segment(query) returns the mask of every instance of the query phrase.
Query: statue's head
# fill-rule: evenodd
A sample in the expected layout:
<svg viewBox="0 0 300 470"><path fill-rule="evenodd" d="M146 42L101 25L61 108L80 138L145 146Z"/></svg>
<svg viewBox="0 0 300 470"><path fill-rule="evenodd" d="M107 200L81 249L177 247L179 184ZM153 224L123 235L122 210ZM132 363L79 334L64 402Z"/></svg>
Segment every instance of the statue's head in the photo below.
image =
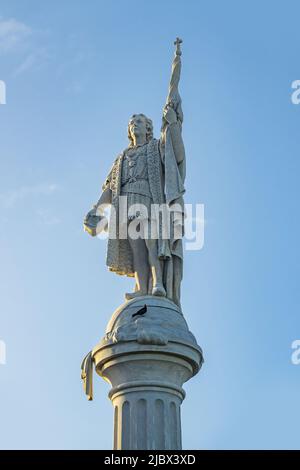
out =
<svg viewBox="0 0 300 470"><path fill-rule="evenodd" d="M153 138L153 127L152 120L143 114L133 114L130 119L128 125L128 137L130 141L130 145L133 145L134 141L134 137L140 136L144 135L147 143Z"/></svg>

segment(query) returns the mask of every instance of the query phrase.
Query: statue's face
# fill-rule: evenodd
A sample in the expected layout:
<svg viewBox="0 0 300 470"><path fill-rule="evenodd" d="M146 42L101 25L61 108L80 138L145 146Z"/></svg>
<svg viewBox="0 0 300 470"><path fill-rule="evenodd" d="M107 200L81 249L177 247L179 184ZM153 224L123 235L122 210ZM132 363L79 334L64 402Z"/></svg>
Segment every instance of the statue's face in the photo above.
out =
<svg viewBox="0 0 300 470"><path fill-rule="evenodd" d="M146 136L147 132L146 121L145 117L144 117L140 115L136 115L131 118L129 122L129 130L132 137L132 138L145 136L146 139Z"/></svg>

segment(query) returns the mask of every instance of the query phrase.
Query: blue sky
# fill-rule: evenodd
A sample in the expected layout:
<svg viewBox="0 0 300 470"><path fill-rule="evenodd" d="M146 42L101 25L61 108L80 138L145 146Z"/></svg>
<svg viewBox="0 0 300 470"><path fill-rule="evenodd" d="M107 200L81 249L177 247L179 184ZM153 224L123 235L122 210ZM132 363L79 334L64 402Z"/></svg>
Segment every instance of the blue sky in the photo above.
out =
<svg viewBox="0 0 300 470"><path fill-rule="evenodd" d="M105 266L106 243L89 237L82 229L83 216L100 195L101 184L116 154L127 145L126 123L133 112L142 112L153 118L156 137L159 133L162 107L165 101L173 52L173 39L179 35L184 39L181 90L184 115L184 136L187 158L186 202L205 204L205 243L202 251L186 252L182 301L184 314L204 353L206 362L200 374L184 386L188 396L182 406L183 440L184 449L279 448L299 448L299 404L300 366L291 365L291 341L300 338L299 301L299 135L300 107L291 103L291 82L300 78L298 53L300 5L297 1L262 2L146 1L56 0L41 2L37 0L1 0L0 5L0 77L7 85L7 104L0 106L1 137L0 204L1 293L0 340L6 341L7 363L0 366L0 448L110 449L112 441L112 407L107 396L109 385L95 377L95 401L89 404L84 397L80 381L80 364L84 355L98 342L114 309L123 301L123 293L132 286L132 281L108 273Z"/></svg>

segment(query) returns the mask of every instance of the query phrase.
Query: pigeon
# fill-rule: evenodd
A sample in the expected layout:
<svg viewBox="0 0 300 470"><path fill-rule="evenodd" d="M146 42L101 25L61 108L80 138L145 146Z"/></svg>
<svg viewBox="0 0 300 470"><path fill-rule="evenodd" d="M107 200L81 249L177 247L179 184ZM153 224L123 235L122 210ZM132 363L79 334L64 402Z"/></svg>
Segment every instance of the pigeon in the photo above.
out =
<svg viewBox="0 0 300 470"><path fill-rule="evenodd" d="M145 303L144 307L143 307L135 313L132 316L132 318L136 316L143 315L147 312L147 306Z"/></svg>

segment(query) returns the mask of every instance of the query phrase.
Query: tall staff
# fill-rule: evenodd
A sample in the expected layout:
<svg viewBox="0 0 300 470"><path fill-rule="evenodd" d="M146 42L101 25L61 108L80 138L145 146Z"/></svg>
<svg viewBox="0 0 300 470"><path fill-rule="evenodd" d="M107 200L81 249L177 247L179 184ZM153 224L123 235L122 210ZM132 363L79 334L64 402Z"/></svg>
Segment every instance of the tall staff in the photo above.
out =
<svg viewBox="0 0 300 470"><path fill-rule="evenodd" d="M183 119L183 114L181 104L181 99L178 88L181 72L181 57L182 53L181 49L182 39L177 37L174 43L176 47L174 61L173 59L171 77L169 85L169 90L166 102L165 108L172 107L176 111L177 117L178 122L182 125ZM164 116L162 122L162 126L161 131L163 134L168 124Z"/></svg>

